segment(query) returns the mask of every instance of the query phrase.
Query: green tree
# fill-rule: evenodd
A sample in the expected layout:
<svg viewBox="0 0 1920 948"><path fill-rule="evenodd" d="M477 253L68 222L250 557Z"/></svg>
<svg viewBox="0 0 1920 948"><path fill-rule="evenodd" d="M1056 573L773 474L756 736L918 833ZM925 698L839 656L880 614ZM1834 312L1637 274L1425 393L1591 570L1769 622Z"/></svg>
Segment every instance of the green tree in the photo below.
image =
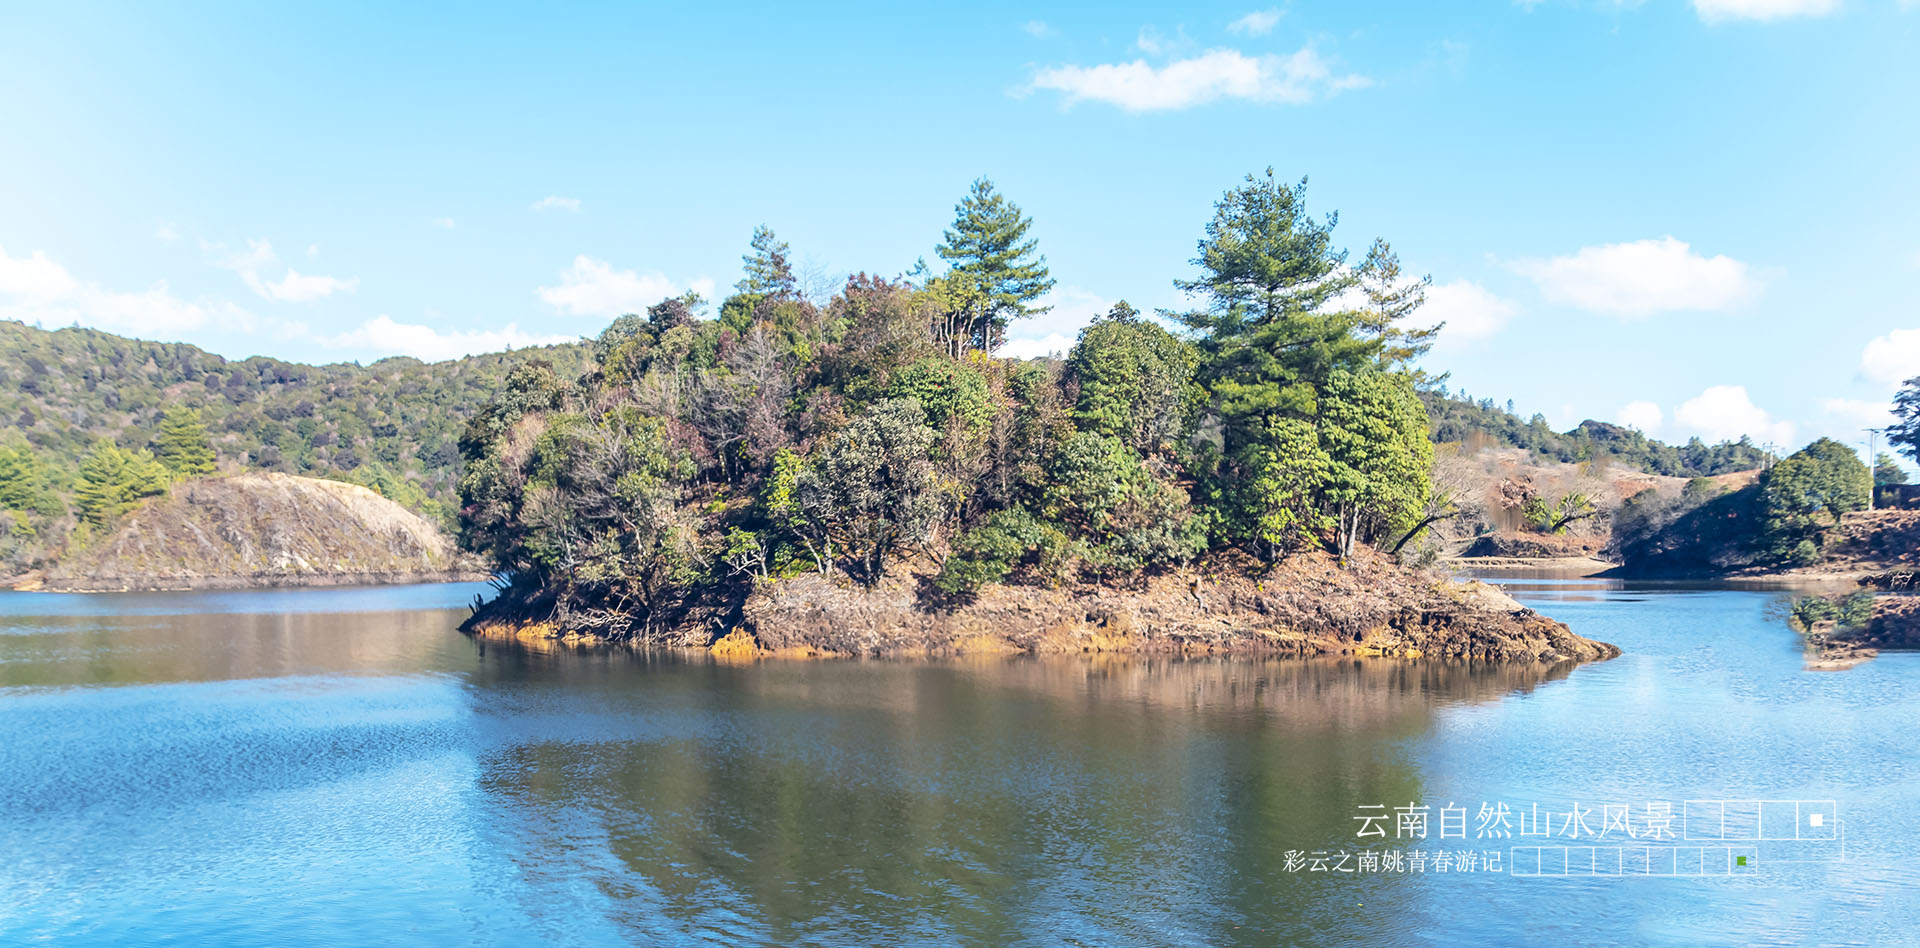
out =
<svg viewBox="0 0 1920 948"><path fill-rule="evenodd" d="M1759 489L1764 531L1759 541L1777 557L1800 566L1817 557L1822 519L1836 525L1844 513L1867 507L1872 476L1852 449L1829 438L1821 438L1768 469Z"/></svg>
<svg viewBox="0 0 1920 948"><path fill-rule="evenodd" d="M1343 557L1351 556L1356 540L1370 540L1408 528L1418 517L1430 493L1432 451L1425 409L1406 376L1371 370L1356 372L1342 370L1332 373L1321 399L1320 431L1322 447L1328 459L1326 496L1336 523L1336 552Z"/></svg>
<svg viewBox="0 0 1920 948"><path fill-rule="evenodd" d="M1876 456L1873 472L1873 481L1875 486L1890 485L1902 485L1907 483L1907 474L1900 466L1895 458L1883 452Z"/></svg>
<svg viewBox="0 0 1920 948"><path fill-rule="evenodd" d="M81 463L74 498L80 517L96 525L106 525L133 508L144 498L164 494L168 485L167 469L145 451L126 451L109 441L101 440Z"/></svg>
<svg viewBox="0 0 1920 948"><path fill-rule="evenodd" d="M195 410L184 407L173 407L166 411L153 442L153 454L176 477L186 478L207 476L215 472L215 455L207 429Z"/></svg>
<svg viewBox="0 0 1920 948"><path fill-rule="evenodd" d="M702 578L711 558L700 542L696 522L680 501L694 467L668 439L664 423L629 405L608 410L550 415L515 474L524 481L517 566L535 571L548 588L560 593L562 609L583 607L576 625L607 624L612 632L626 630L637 620L643 637L651 637L668 620L685 590ZM616 607L608 614L599 610L605 603Z"/></svg>
<svg viewBox="0 0 1920 948"><path fill-rule="evenodd" d="M1316 426L1300 419L1276 419L1268 423L1267 430L1251 451L1246 476L1227 493L1234 503L1228 528L1261 557L1273 561L1314 541L1333 524L1320 508L1320 495L1327 482L1331 462L1323 450Z"/></svg>
<svg viewBox="0 0 1920 948"><path fill-rule="evenodd" d="M1911 460L1920 461L1920 375L1905 381L1895 396L1893 413L1897 421L1887 429L1888 442Z"/></svg>
<svg viewBox="0 0 1920 948"><path fill-rule="evenodd" d="M952 422L976 432L990 423L994 411L986 378L974 367L939 356L931 356L918 359L894 373L887 388L887 397L894 399L915 399L925 411L929 424L937 431L944 431Z"/></svg>
<svg viewBox="0 0 1920 948"><path fill-rule="evenodd" d="M1766 474L1762 497L1770 515L1783 518L1810 518L1823 513L1837 524L1843 513L1866 508L1870 481L1868 470L1851 448L1830 438L1821 438L1775 465Z"/></svg>
<svg viewBox="0 0 1920 948"><path fill-rule="evenodd" d="M23 446L0 445L0 510L29 513L42 517L57 517L62 511L58 498L50 488L48 473L45 466L30 448Z"/></svg>
<svg viewBox="0 0 1920 948"><path fill-rule="evenodd" d="M1156 454L1183 431L1194 406L1196 392L1192 380L1199 361L1193 347L1154 323L1140 319L1135 310L1122 301L1082 332L1066 363L1079 391L1073 418L1080 429L1118 437L1130 448L1143 454Z"/></svg>
<svg viewBox="0 0 1920 948"><path fill-rule="evenodd" d="M1037 253L1037 240L1027 236L1033 220L998 192L991 181L983 177L974 182L969 193L955 206L956 218L935 251L950 266L952 274L966 277L983 299L967 328L972 347L990 352L1002 343L1008 321L1047 312L1047 308L1030 305L1054 286L1043 255Z"/></svg>
<svg viewBox="0 0 1920 948"><path fill-rule="evenodd" d="M1367 303L1357 318L1357 329L1364 336L1376 338L1381 342L1380 363L1383 369L1409 369L1413 362L1430 350L1443 324L1411 328L1405 324L1425 302L1432 282L1430 275L1411 280L1404 275L1397 255L1385 239L1376 239L1357 271ZM1424 373L1415 372L1417 378L1425 379Z"/></svg>
<svg viewBox="0 0 1920 948"><path fill-rule="evenodd" d="M1044 514L1051 520L1071 526L1088 543L1090 559L1098 566L1117 572L1128 572L1151 566L1188 560L1199 551L1205 540L1204 528L1193 519L1187 493L1160 476L1119 438L1085 431L1066 441L1053 462L1051 486L1046 490Z"/></svg>
<svg viewBox="0 0 1920 948"><path fill-rule="evenodd" d="M919 402L911 399L881 400L841 431L799 478L795 491L802 515L822 530L826 541L855 557L862 581L871 587L884 576L887 559L901 544L923 538L938 516L938 488L930 453L936 437Z"/></svg>
<svg viewBox="0 0 1920 948"><path fill-rule="evenodd" d="M765 318L765 310L780 303L797 301L799 296L797 279L791 265L789 245L778 239L769 227L762 225L756 227L750 242L750 252L743 256L743 275L735 286L735 294L721 303L720 324L743 335L756 320Z"/></svg>
<svg viewBox="0 0 1920 948"><path fill-rule="evenodd" d="M1047 579L1057 579L1070 557L1071 543L1059 526L1036 517L1023 506L994 511L978 526L957 538L952 552L934 581L937 587L949 593L970 594L986 585L1006 581L1015 569L1025 566Z"/></svg>
<svg viewBox="0 0 1920 948"><path fill-rule="evenodd" d="M1203 356L1199 376L1228 424L1229 454L1236 439L1261 437L1269 419L1285 416L1309 417L1316 413L1315 390L1337 367L1357 368L1373 361L1382 349L1382 340L1356 335L1357 315L1331 305L1359 283L1359 276L1345 266L1346 253L1334 247L1331 237L1338 215L1316 221L1305 209L1305 180L1291 187L1278 182L1270 168L1263 177L1250 176L1220 200L1193 262L1202 272L1197 279L1176 281L1176 287L1205 303L1204 309L1181 315L1184 323L1202 334L1198 343Z"/></svg>
<svg viewBox="0 0 1920 948"><path fill-rule="evenodd" d="M743 256L743 277L735 284L738 293L754 296L787 296L797 294L797 281L790 262L791 250L787 243L779 240L770 228L763 224L756 227L750 241L751 251Z"/></svg>

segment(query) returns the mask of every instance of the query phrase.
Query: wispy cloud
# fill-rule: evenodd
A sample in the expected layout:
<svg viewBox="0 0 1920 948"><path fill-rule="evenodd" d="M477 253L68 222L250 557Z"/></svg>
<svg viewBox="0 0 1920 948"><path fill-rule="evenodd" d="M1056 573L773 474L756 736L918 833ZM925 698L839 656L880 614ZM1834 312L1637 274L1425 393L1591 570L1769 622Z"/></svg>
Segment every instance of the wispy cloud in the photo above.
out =
<svg viewBox="0 0 1920 948"><path fill-rule="evenodd" d="M431 224L436 227L442 229L454 229L455 225L454 219L450 217L441 217L432 219Z"/></svg>
<svg viewBox="0 0 1920 948"><path fill-rule="evenodd" d="M1035 38L1046 38L1056 34L1056 29L1043 20L1033 19L1023 24L1021 28L1023 32Z"/></svg>
<svg viewBox="0 0 1920 948"><path fill-rule="evenodd" d="M1839 0L1693 0L1693 6L1700 19L1709 22L1736 20L1769 21L1788 18L1824 16L1837 10L1840 5Z"/></svg>
<svg viewBox="0 0 1920 948"><path fill-rule="evenodd" d="M224 244L213 243L203 244L203 250L211 255L215 266L236 272L248 287L263 298L285 302L309 302L340 293L349 293L358 288L358 277L343 278L299 273L289 267L280 279L273 280L263 276L263 271L278 269L280 262L269 240L248 240L246 250L228 250ZM317 255L317 246L309 246L309 256Z"/></svg>
<svg viewBox="0 0 1920 948"><path fill-rule="evenodd" d="M1188 108L1226 99L1263 103L1302 104L1346 90L1368 86L1371 81L1359 75L1336 75L1328 63L1310 46L1289 55L1250 56L1233 49L1218 49L1155 67L1144 60L1092 66L1059 66L1038 71L1028 89L1060 92L1066 105L1089 101L1107 103L1129 111L1156 111Z"/></svg>
<svg viewBox="0 0 1920 948"><path fill-rule="evenodd" d="M1671 311L1718 311L1734 308L1759 296L1764 281L1745 263L1723 255L1708 257L1693 252L1688 243L1669 237L1586 247L1571 255L1544 259L1525 259L1509 262L1510 268L1533 281L1545 299L1596 313L1633 318Z"/></svg>
<svg viewBox="0 0 1920 948"><path fill-rule="evenodd" d="M173 243L180 239L181 235L176 225L172 222L161 222L157 227L154 235L155 239L168 243Z"/></svg>
<svg viewBox="0 0 1920 948"><path fill-rule="evenodd" d="M609 263L583 255L576 256L568 270L562 272L559 285L538 287L536 293L544 301L562 312L579 316L608 317L640 312L665 298L679 295L690 288L704 296L713 294L713 280L704 278L693 281L690 287L682 287L660 273L640 273L632 269L617 269Z"/></svg>
<svg viewBox="0 0 1920 948"><path fill-rule="evenodd" d="M552 211L556 210L576 213L581 210L581 201L576 198L551 195L533 203L530 207L537 212Z"/></svg>
<svg viewBox="0 0 1920 948"><path fill-rule="evenodd" d="M320 344L334 349L349 350L377 358L393 355L407 355L427 361L440 361L472 354L566 342L575 337L562 335L527 333L511 323L498 330L466 330L444 331L420 324L399 323L383 313L346 332L315 337Z"/></svg>
<svg viewBox="0 0 1920 948"><path fill-rule="evenodd" d="M280 281L262 281L256 290L268 298L288 302L306 302L327 297L337 293L350 293L357 289L359 281L357 277L339 278L327 276L302 274L290 268Z"/></svg>
<svg viewBox="0 0 1920 948"><path fill-rule="evenodd" d="M1283 11L1277 7L1248 13L1228 24L1229 32L1239 33L1251 36L1264 36L1272 31L1283 15Z"/></svg>

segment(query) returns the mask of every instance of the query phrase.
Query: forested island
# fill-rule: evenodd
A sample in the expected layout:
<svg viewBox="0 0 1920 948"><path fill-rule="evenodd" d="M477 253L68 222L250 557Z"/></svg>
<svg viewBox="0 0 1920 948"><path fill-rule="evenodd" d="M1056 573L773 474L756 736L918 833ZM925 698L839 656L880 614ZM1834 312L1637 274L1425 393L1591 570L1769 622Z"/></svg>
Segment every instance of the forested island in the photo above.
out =
<svg viewBox="0 0 1920 948"><path fill-rule="evenodd" d="M936 252L948 267L893 279L857 273L823 306L800 293L787 246L764 227L755 233L740 282L707 320L696 298L671 299L616 322L595 340L588 372L575 379L540 361L519 366L462 437L461 538L513 579L468 625L474 632L595 637L658 644L838 654L1051 649L1370 651L1535 660L1601 657L1611 652L1505 600L1396 563L1387 554L1433 522L1430 423L1413 364L1437 330L1411 322L1427 284L1406 278L1384 240L1353 261L1334 241L1335 217L1309 214L1304 187L1265 173L1225 193L1199 244L1196 278L1175 282L1198 305L1154 321L1121 302L1086 329L1064 360L995 358L1010 322L1030 315L1052 282L1023 212L983 178L962 201Z"/></svg>

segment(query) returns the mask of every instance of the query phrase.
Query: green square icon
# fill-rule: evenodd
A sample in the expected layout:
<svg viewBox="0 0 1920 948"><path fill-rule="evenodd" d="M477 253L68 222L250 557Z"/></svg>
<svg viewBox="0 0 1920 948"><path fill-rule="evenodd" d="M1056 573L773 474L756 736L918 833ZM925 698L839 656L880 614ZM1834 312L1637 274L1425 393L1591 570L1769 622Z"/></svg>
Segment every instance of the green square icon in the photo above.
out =
<svg viewBox="0 0 1920 948"><path fill-rule="evenodd" d="M1738 866L1743 866L1747 865L1748 860L1747 856L1742 855L1735 858Z"/></svg>

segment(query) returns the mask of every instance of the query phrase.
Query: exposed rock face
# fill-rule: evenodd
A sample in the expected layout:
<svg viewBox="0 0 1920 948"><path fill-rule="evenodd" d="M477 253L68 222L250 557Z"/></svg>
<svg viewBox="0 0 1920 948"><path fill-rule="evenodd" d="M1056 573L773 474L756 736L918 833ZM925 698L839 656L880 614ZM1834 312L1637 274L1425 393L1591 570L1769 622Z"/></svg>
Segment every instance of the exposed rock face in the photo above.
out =
<svg viewBox="0 0 1920 948"><path fill-rule="evenodd" d="M184 482L123 518L108 535L67 556L47 573L43 588L62 591L99 591L345 585L478 578L481 574L458 557L452 544L433 524L368 489L341 482L267 472Z"/></svg>
<svg viewBox="0 0 1920 948"><path fill-rule="evenodd" d="M1606 659L1620 654L1614 646L1585 639L1485 584L1460 584L1367 555L1345 569L1322 555L1300 555L1258 580L1233 569L1179 571L1155 576L1127 589L1091 584L1053 588L1031 585L990 586L969 602L929 600L925 572L891 576L869 591L840 578L811 574L763 584L746 599L735 630L722 638L711 614L668 631L655 644L715 648L718 657L738 658L762 655L856 655L889 656L1011 652L1052 653L1084 652L1398 655L1518 663L1552 663ZM467 628L481 635L558 635L560 630L514 621L509 603L478 613Z"/></svg>

